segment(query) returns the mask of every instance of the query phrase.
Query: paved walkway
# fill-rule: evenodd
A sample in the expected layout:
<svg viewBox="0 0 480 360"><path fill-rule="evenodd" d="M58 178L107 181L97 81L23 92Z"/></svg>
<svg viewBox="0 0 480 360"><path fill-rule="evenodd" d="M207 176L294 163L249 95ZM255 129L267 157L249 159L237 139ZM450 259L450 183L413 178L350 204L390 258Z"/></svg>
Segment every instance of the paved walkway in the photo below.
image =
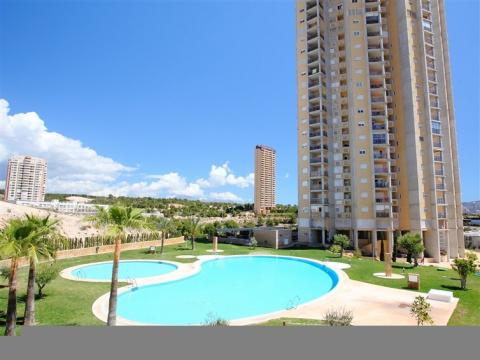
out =
<svg viewBox="0 0 480 360"><path fill-rule="evenodd" d="M343 307L352 311L354 316L353 325L416 325L416 321L410 314L410 310L409 306L413 301L416 296L421 295L426 296L426 294L412 291L389 288L385 287L347 279L341 288L331 296L324 299L316 303L308 304L303 307L287 311L281 316L315 319L322 319L324 313L329 309ZM432 308L431 314L435 325L447 325L449 319L453 313L458 302L456 297L452 303L448 303L431 300L426 300L431 304ZM401 280L391 280L394 281L403 281Z"/></svg>

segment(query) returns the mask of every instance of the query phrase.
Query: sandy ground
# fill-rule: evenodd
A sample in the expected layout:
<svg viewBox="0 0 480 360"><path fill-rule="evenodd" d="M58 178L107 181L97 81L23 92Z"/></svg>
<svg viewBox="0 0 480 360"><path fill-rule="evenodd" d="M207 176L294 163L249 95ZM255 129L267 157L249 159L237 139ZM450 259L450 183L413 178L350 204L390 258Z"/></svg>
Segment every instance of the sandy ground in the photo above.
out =
<svg viewBox="0 0 480 360"><path fill-rule="evenodd" d="M26 214L32 214L40 216L45 216L49 214L54 218L60 220L60 229L63 234L68 237L83 237L96 235L100 232L96 229L81 216L77 216L61 214L40 209L37 209L21 205L18 205L2 201L0 201L0 227L4 227L5 222L12 218L24 216Z"/></svg>

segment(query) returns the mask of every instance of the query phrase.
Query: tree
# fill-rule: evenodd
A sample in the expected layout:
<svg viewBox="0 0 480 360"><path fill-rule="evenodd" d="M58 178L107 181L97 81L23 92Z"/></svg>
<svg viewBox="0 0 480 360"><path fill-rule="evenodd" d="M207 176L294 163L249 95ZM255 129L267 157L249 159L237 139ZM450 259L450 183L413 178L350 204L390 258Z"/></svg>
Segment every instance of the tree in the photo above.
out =
<svg viewBox="0 0 480 360"><path fill-rule="evenodd" d="M249 245L250 249L254 249L253 250L258 246L258 242L254 236L253 235L250 239Z"/></svg>
<svg viewBox="0 0 480 360"><path fill-rule="evenodd" d="M115 243L113 261L112 274L107 324L109 326L116 326L116 316L118 285L118 271L121 249L121 241L126 235L131 230L153 229L151 222L146 220L142 214L142 210L133 208L129 206L113 205L107 209L99 207L96 215L89 217L89 220L94 223L97 227L102 228L106 234L115 237Z"/></svg>
<svg viewBox="0 0 480 360"><path fill-rule="evenodd" d="M455 271L459 274L461 283L461 290L465 290L467 285L467 281L468 275L476 273L477 269L476 260L477 262L477 255L473 253L468 253L466 259L458 258L454 259L452 267Z"/></svg>
<svg viewBox="0 0 480 360"><path fill-rule="evenodd" d="M24 325L30 326L35 324L35 291L36 265L40 258L46 258L50 260L55 257L57 248L54 244L56 239L62 239L62 237L58 231L57 228L59 221L57 220L51 220L49 215L42 217L31 215L26 215L27 221L31 227L32 232L29 241L25 244L29 259L29 269L27 285L27 296L24 317Z"/></svg>
<svg viewBox="0 0 480 360"><path fill-rule="evenodd" d="M407 253L407 262L412 264L412 256L414 259L414 265L416 266L418 265L417 260L417 256L424 251L424 247L421 236L418 234L408 233L403 235L398 238L398 247Z"/></svg>
<svg viewBox="0 0 480 360"><path fill-rule="evenodd" d="M190 217L187 223L187 233L191 240L191 249L195 251L195 238L199 235L200 231L200 225L199 227L200 219L201 218L195 217Z"/></svg>
<svg viewBox="0 0 480 360"><path fill-rule="evenodd" d="M334 235L333 244L336 245L340 246L341 250L340 253L340 257L344 256L343 255L343 251L350 245L350 241L348 237L346 235L342 234L336 234Z"/></svg>
<svg viewBox="0 0 480 360"><path fill-rule="evenodd" d="M431 306L424 297L419 295L414 300L410 307L410 311L411 315L415 317L418 326L426 324L433 324L433 320L430 315Z"/></svg>
<svg viewBox="0 0 480 360"><path fill-rule="evenodd" d="M8 336L15 336L16 332L17 310L17 274L19 258L27 255L27 250L25 244L28 243L32 230L31 226L26 219L11 219L0 233L0 256L3 258L10 259L9 280L9 287L7 307L5 335Z"/></svg>
<svg viewBox="0 0 480 360"><path fill-rule="evenodd" d="M156 228L161 231L161 243L160 254L164 254L164 249L165 239L172 231L174 226L173 222L169 219L167 218L161 217L156 219Z"/></svg>
<svg viewBox="0 0 480 360"><path fill-rule="evenodd" d="M43 264L39 264L36 275L35 280L38 290L38 298L43 298L43 291L44 287L57 278L60 272L60 267L55 263L47 263Z"/></svg>

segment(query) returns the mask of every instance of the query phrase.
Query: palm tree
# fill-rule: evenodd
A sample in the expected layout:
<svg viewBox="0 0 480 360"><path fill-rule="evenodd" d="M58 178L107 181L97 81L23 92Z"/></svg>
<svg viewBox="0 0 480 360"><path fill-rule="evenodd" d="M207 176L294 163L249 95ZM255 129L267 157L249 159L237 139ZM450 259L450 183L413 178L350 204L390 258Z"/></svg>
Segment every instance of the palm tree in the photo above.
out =
<svg viewBox="0 0 480 360"><path fill-rule="evenodd" d="M161 231L161 247L160 254L164 254L164 245L165 239L168 235L172 228L172 221L167 218L163 217L156 219L156 225L157 229Z"/></svg>
<svg viewBox="0 0 480 360"><path fill-rule="evenodd" d="M24 325L30 326L35 324L35 287L36 267L39 257L46 258L50 260L55 257L57 248L54 242L55 239L63 239L57 230L58 220L51 220L49 215L44 218L32 215L27 215L27 221L32 231L29 241L24 245L30 262L27 286L27 295L24 319Z"/></svg>
<svg viewBox="0 0 480 360"><path fill-rule="evenodd" d="M16 332L17 310L17 271L19 258L27 255L25 244L28 242L33 229L26 219L11 219L0 233L0 254L2 258L10 258L9 285L5 335L8 336L15 336Z"/></svg>
<svg viewBox="0 0 480 360"><path fill-rule="evenodd" d="M191 239L191 249L195 251L195 239L198 235L200 231L200 227L199 225L200 221L200 217L192 217L188 220L187 225L187 232Z"/></svg>
<svg viewBox="0 0 480 360"><path fill-rule="evenodd" d="M99 207L96 215L89 217L89 220L93 222L97 227L102 227L107 235L115 237L115 244L113 262L111 286L110 293L107 326L116 326L116 320L117 297L118 289L118 271L121 248L121 240L130 231L136 229L152 229L152 223L145 218L142 214L142 210L133 208L129 206L113 205L106 209Z"/></svg>

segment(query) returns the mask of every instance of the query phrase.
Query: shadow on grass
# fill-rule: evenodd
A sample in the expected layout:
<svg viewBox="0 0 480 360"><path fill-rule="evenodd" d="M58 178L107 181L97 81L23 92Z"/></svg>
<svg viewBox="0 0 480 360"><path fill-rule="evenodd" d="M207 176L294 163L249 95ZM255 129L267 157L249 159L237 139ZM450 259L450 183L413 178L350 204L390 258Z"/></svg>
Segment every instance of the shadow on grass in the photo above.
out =
<svg viewBox="0 0 480 360"><path fill-rule="evenodd" d="M441 285L442 288L447 289L452 291L456 291L463 290L460 286L450 285Z"/></svg>
<svg viewBox="0 0 480 360"><path fill-rule="evenodd" d="M0 327L2 327L6 326L6 312L4 311L0 311ZM17 312L17 319L16 324L19 325L23 325L24 323L24 317L22 316L18 316L18 310Z"/></svg>
<svg viewBox="0 0 480 360"><path fill-rule="evenodd" d="M392 263L392 268L400 269L404 268L402 269L412 269L415 267L411 264L407 264L409 263L404 264L398 263Z"/></svg>

